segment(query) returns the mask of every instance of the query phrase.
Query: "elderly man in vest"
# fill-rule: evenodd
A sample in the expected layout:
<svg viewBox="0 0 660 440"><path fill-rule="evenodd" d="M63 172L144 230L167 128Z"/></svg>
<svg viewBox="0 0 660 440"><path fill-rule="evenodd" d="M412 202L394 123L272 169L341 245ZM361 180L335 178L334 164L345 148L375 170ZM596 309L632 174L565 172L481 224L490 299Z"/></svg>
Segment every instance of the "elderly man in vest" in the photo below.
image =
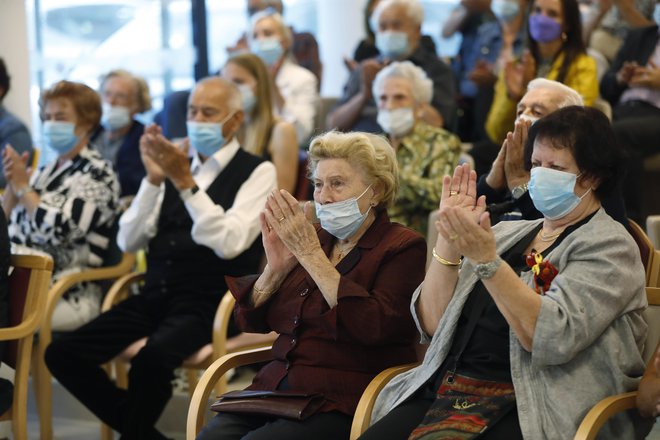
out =
<svg viewBox="0 0 660 440"><path fill-rule="evenodd" d="M98 417L122 435L122 439L158 439L165 438L154 426L172 393L170 382L174 371L184 360L211 340L213 316L226 287L224 276L256 272L261 253L259 214L265 203L267 194L276 187L276 173L273 165L242 150L235 136L243 120L241 94L234 85L218 77L201 80L193 90L188 105L188 138L182 150L165 139L156 125L148 127L140 142L141 155L147 173L133 202L121 218L118 242L123 250L131 252L147 248L147 273L142 291L74 332L65 335L51 344L46 353L46 362L55 377ZM146 337L146 343L132 360L127 391L117 388L100 367L131 344ZM186 152L188 144L196 150L191 163Z"/></svg>

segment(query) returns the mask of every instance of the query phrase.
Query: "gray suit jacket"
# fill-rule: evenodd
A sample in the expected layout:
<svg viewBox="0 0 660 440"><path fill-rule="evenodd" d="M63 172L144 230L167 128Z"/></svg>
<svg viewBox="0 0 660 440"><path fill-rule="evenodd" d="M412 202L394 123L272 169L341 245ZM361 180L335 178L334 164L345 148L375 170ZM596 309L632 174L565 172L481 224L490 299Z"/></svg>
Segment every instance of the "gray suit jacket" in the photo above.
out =
<svg viewBox="0 0 660 440"><path fill-rule="evenodd" d="M560 271L543 297L535 331L531 353L523 349L512 330L510 336L511 373L516 395L518 415L524 438L533 440L572 438L586 412L605 396L635 390L645 367L640 353L648 329L641 312L647 306L644 271L637 246L627 231L601 209L585 224L568 236L547 257ZM421 366L395 377L380 394L373 411L373 422L377 421L393 408L409 398L432 377L447 356L461 311L477 280L471 261L466 260L461 269L454 295L431 340L422 330L415 307L422 286L414 294L411 306L423 342L431 342ZM542 219L531 221L504 221L494 227L500 255L524 237ZM624 414L617 417L601 430L601 438L633 439L633 425L642 428L643 423ZM523 273L522 279L533 287L531 272Z"/></svg>

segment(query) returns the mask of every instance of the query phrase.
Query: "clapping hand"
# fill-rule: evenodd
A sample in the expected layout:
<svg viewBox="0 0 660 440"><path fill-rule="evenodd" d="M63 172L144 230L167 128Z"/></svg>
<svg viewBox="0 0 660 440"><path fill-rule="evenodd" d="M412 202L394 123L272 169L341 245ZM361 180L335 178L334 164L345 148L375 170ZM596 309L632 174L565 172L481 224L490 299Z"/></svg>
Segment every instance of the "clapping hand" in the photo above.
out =
<svg viewBox="0 0 660 440"><path fill-rule="evenodd" d="M536 63L529 50L525 50L520 60L507 62L504 69L504 77L508 98L517 102L523 97L528 84L536 75Z"/></svg>
<svg viewBox="0 0 660 440"><path fill-rule="evenodd" d="M476 193L476 172L467 164L457 166L453 177L445 176L443 180L443 186L438 219L435 224L439 235L451 245L458 253L476 261L490 261L496 257L495 240L491 227L489 213L485 211L486 205L485 195L477 198Z"/></svg>
<svg viewBox="0 0 660 440"><path fill-rule="evenodd" d="M28 152L23 152L20 156L18 152L8 143L2 151L2 155L3 167L5 178L14 191L29 185L29 178L32 170L28 168L29 154Z"/></svg>
<svg viewBox="0 0 660 440"><path fill-rule="evenodd" d="M169 178L172 182L179 190L193 187L195 183L191 175L188 154L188 142L184 142L181 148L168 140L162 134L160 128L156 125L151 125L146 129L144 134L141 139L140 146L144 153L153 166L155 165L154 169L158 174L158 170L165 177Z"/></svg>
<svg viewBox="0 0 660 440"><path fill-rule="evenodd" d="M511 190L516 186L524 184L528 182L530 178L530 173L525 169L524 158L524 149L528 136L528 131L532 121L524 120L520 120L515 123L514 132L509 132L504 142L503 148L505 149L504 172L508 189Z"/></svg>
<svg viewBox="0 0 660 440"><path fill-rule="evenodd" d="M629 85L632 87L644 87L652 89L660 89L660 69L650 60L648 67L637 66L635 69L633 74L629 81Z"/></svg>

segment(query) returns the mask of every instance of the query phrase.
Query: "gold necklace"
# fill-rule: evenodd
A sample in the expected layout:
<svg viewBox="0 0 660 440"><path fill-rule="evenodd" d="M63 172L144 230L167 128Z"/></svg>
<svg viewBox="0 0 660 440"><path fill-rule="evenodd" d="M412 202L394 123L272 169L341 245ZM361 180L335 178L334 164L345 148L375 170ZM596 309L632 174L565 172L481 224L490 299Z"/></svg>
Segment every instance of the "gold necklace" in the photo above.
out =
<svg viewBox="0 0 660 440"><path fill-rule="evenodd" d="M335 248L337 252L337 253L336 257L337 261L341 261L345 255L346 255L352 250L356 243L349 242L349 243L343 246L340 246L339 242L335 242Z"/></svg>
<svg viewBox="0 0 660 440"><path fill-rule="evenodd" d="M550 242L556 239L563 231L563 230L553 234L547 235L543 234L543 229L544 228L540 229L538 235L539 239L543 242Z"/></svg>

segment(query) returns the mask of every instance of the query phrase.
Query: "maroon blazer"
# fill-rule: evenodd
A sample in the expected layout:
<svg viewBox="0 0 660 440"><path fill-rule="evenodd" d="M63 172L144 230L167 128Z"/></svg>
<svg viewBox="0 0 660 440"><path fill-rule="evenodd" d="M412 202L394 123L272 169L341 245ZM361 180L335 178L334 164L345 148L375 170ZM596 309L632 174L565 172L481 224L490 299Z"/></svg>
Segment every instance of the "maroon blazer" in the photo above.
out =
<svg viewBox="0 0 660 440"><path fill-rule="evenodd" d="M250 307L249 300L257 275L235 278L227 277L228 287L237 300L234 314L237 325L242 331L264 333L275 330L279 335L273 346L274 360L261 369L248 389L263 390L288 389L296 391L321 393L328 399L319 412L339 411L352 416L363 391L376 374L389 367L417 361L415 350L417 332L410 311L411 296L423 279L425 267L426 243L419 234L401 225L391 222L383 209L352 251L335 266L341 276L338 291L338 304L331 310L310 275L299 265L292 270L276 293L265 303L257 308ZM336 239L318 226L317 231L324 252L329 255Z"/></svg>

